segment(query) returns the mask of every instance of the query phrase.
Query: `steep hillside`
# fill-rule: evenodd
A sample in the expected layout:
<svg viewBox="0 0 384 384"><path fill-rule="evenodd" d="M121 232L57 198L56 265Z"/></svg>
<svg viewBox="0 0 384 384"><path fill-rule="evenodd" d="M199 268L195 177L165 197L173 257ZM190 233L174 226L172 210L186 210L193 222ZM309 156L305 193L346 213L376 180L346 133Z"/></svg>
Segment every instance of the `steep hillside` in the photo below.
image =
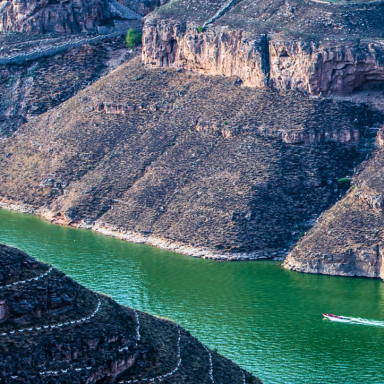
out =
<svg viewBox="0 0 384 384"><path fill-rule="evenodd" d="M174 70L146 69L137 58L120 67L63 104L25 124L11 137L0 142L0 194L3 207L23 206L24 210L41 214L53 222L67 225L87 227L134 241L144 242L198 256L235 258L281 257L324 210L334 204L346 190L336 180L352 173L353 169L372 148L377 126L383 122L382 114L350 103L303 97L294 93L283 95L267 89L259 90L239 87L235 78L207 77Z"/></svg>
<svg viewBox="0 0 384 384"><path fill-rule="evenodd" d="M65 101L100 78L119 65L125 60L136 55L136 53L128 53L125 46L123 36L104 40L95 44L86 44L78 48L69 49L61 53L22 63L5 65L0 66L0 138L15 131L20 125L44 112ZM12 49L32 50L40 41L18 41L17 44L11 43L5 38L2 52L9 50L13 53Z"/></svg>
<svg viewBox="0 0 384 384"><path fill-rule="evenodd" d="M207 383L251 383L258 384L260 381L217 353L209 350L185 330L171 322L118 304L106 296L90 291L55 269L39 262L19 250L0 244L0 330L2 339L0 346L0 379L3 384L30 383L38 384L49 383L93 384L106 383L140 383L149 382L202 384Z"/></svg>
<svg viewBox="0 0 384 384"><path fill-rule="evenodd" d="M284 267L303 272L350 276L364 276L384 279L383 247L384 241L384 232L383 197L384 183L382 174L384 154L382 146L382 134L380 130L378 141L378 147L368 159L357 170L352 180L352 185L346 196L333 207L321 216L312 230L297 245L284 263Z"/></svg>

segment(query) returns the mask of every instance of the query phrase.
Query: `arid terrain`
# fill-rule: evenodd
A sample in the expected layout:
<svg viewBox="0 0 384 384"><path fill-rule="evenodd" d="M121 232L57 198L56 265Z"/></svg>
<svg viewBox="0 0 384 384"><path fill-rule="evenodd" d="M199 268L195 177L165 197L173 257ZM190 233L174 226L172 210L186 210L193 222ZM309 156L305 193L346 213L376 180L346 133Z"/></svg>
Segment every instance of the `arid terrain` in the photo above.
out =
<svg viewBox="0 0 384 384"><path fill-rule="evenodd" d="M375 130L384 116L363 106L323 99L310 99L295 93L281 95L276 91L245 88L233 84L234 79L203 76L173 70L145 69L137 58L120 67L61 105L23 125L13 136L3 140L1 148L0 191L3 204L19 203L57 223L91 228L101 231L114 230L118 236L138 237L149 243L161 241L172 247L186 245L182 252L228 258L282 257L303 232L309 228L323 210L333 205L345 191L335 180L352 174L354 168L374 145Z"/></svg>
<svg viewBox="0 0 384 384"><path fill-rule="evenodd" d="M161 0L23 1L7 0L0 4L0 207L38 215L55 224L84 228L130 241L148 244L193 256L223 260L249 260L268 258L282 261L285 268L307 273L384 278L383 152L384 134L384 9L382 1L272 0ZM2 384L31 383L126 383L143 382L186 383L257 383L261 382L217 353L209 350L176 324L117 304L109 298L86 289L59 271L37 261L18 250L0 244L0 327L2 331L0 377ZM127 47L123 39L129 28L142 35L142 43Z"/></svg>
<svg viewBox="0 0 384 384"><path fill-rule="evenodd" d="M3 139L0 143L0 196L2 207L37 213L55 223L87 228L132 241L143 242L195 256L225 259L283 258L290 253L284 265L289 268L308 272L381 277L380 237L370 232L380 233L381 202L379 182L384 79L382 2L321 2L297 0L293 3L231 0L147 2L125 0L120 3L111 2L95 26L90 25L87 37L69 44L67 37L80 32L51 30L49 56L37 48L42 40L41 30L32 31L33 39L23 39L23 54L13 55L11 40L17 40L26 31L20 27L17 34L5 36L4 60L1 109ZM143 20L143 47L140 61L138 48L128 53L119 34L130 23L139 23L141 16L147 14ZM326 235L320 228L325 222L341 233L338 237ZM351 226L347 217L356 209L358 220ZM59 51L52 39L58 39L68 49ZM97 35L95 28L101 33L111 33L117 36Z"/></svg>

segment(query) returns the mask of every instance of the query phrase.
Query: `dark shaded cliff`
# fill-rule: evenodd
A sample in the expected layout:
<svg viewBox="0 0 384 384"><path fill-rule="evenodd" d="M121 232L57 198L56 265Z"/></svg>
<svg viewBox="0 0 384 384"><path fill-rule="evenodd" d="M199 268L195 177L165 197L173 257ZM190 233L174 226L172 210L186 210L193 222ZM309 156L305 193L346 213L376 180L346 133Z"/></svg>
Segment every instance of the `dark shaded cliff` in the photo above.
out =
<svg viewBox="0 0 384 384"><path fill-rule="evenodd" d="M117 235L130 240L144 242L194 255L236 258L281 257L324 210L334 204L344 192L335 180L350 173L372 147L376 132L374 128L383 120L382 114L353 104L322 99L309 99L293 93L283 96L276 92L239 87L233 79L198 76L184 72L145 69L135 58L60 106L23 125L14 136L0 142L0 194L3 207L13 203L22 204L55 223L92 228L107 234L112 230Z"/></svg>
<svg viewBox="0 0 384 384"><path fill-rule="evenodd" d="M64 52L51 56L18 64L0 65L0 138L15 131L22 124L62 103L106 74L126 60L138 54L138 52L128 53L125 46L123 37L115 37L93 44L86 44L78 48L69 49ZM39 39L35 42L22 41L17 44L8 44L4 40L3 52L7 49L11 50L16 47L33 50L39 43Z"/></svg>
<svg viewBox="0 0 384 384"><path fill-rule="evenodd" d="M61 0L53 1L6 0L1 2L0 9L0 32L7 32L48 33L76 33L85 32L93 29L104 19L108 17L108 9L106 0L90 0L86 1L80 0L74 1L70 0L66 1Z"/></svg>
<svg viewBox="0 0 384 384"><path fill-rule="evenodd" d="M200 384L205 383L252 383L257 384L261 382L227 359L208 349L186 331L171 322L118 304L106 296L89 291L56 269L38 262L21 251L0 244L0 379L3 384L30 383L69 383L73 384L126 383L140 383L151 382Z"/></svg>

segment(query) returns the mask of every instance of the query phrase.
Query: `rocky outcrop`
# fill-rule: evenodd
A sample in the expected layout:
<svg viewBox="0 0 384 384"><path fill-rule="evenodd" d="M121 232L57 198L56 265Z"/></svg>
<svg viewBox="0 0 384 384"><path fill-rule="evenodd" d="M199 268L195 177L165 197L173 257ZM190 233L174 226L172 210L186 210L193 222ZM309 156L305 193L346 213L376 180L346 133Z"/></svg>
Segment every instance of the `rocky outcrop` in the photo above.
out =
<svg viewBox="0 0 384 384"><path fill-rule="evenodd" d="M146 64L159 67L172 66L213 75L238 76L245 85L253 87L269 86L282 91L297 90L314 95L351 95L358 92L384 90L384 45L379 42L371 43L366 42L356 43L347 42L343 44L299 41L284 41L262 35L255 38L254 34L242 29L233 29L222 27L207 28L204 33L198 33L197 28L198 24L191 22L182 23L160 20L150 16L145 21L143 32L143 60Z"/></svg>
<svg viewBox="0 0 384 384"><path fill-rule="evenodd" d="M160 67L173 66L211 75L221 75L239 77L245 85L256 87L262 87L268 84L268 44L264 36L255 37L241 30L228 30L224 28L210 28L204 33L197 33L197 23L184 23L158 22L149 17L145 21L143 31L143 44L142 59L145 64Z"/></svg>
<svg viewBox="0 0 384 384"><path fill-rule="evenodd" d="M259 380L215 352L211 351L200 343L185 330L173 323L118 304L106 296L89 291L58 270L35 260L19 250L0 244L0 330L2 341L0 345L0 381L5 384L50 383L92 384L107 383L121 384L134 382L141 383L155 381L167 383L185 383L198 384L212 382L227 384L244 383L262 384Z"/></svg>
<svg viewBox="0 0 384 384"><path fill-rule="evenodd" d="M0 7L0 32L17 32L40 33L73 33L86 32L95 28L101 21L107 17L108 11L107 2L104 0L92 0L88 1L80 0L68 0L70 1L59 0L49 1L6 0L1 2Z"/></svg>
<svg viewBox="0 0 384 384"><path fill-rule="evenodd" d="M272 39L269 46L270 60L270 85L280 90L295 89L314 95L351 95L358 92L367 91L384 91L384 45L379 42L364 42L356 43L346 42L342 44L326 43L288 42L276 41Z"/></svg>

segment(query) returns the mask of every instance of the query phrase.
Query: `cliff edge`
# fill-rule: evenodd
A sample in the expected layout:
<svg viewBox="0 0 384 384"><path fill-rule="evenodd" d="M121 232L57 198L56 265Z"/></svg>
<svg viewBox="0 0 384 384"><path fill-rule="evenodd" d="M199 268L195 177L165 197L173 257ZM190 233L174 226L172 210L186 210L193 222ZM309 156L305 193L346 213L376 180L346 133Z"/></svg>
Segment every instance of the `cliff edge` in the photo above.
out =
<svg viewBox="0 0 384 384"><path fill-rule="evenodd" d="M296 90L312 95L342 96L382 104L381 94L384 88L384 47L383 43L384 11L382 2L307 1L303 0L265 2L261 1L215 0L200 2L189 0L176 0L156 10L145 18L143 30L143 60L146 64L159 67L172 66L214 75L237 76L246 85L253 87L269 86L282 91Z"/></svg>

